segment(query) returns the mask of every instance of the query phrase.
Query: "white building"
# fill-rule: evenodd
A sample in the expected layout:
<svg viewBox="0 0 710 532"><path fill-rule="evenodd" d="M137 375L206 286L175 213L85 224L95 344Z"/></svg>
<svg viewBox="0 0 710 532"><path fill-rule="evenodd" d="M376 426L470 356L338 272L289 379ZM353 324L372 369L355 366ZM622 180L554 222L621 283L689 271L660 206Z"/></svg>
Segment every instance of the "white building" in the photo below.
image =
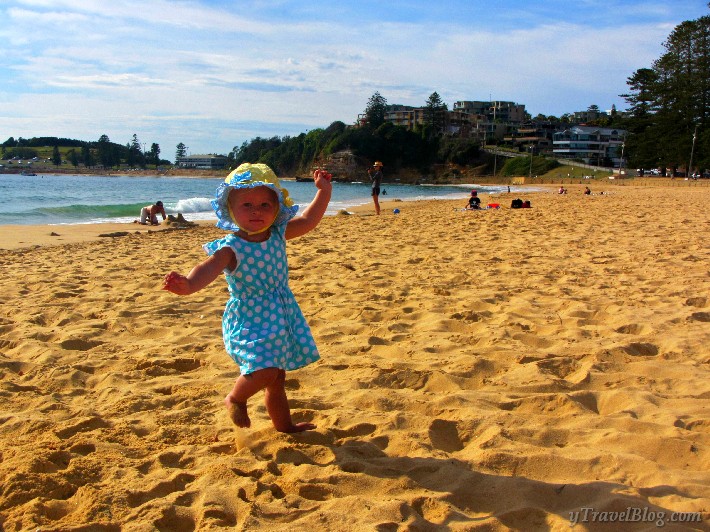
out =
<svg viewBox="0 0 710 532"><path fill-rule="evenodd" d="M177 166L181 168L208 169L206 170L219 169L224 169L228 163L228 157L220 155L206 154L208 155L192 155L177 158Z"/></svg>
<svg viewBox="0 0 710 532"><path fill-rule="evenodd" d="M618 166L621 161L621 151L627 134L625 130L584 126L574 126L562 131L556 132L553 136L553 154L559 158L574 159L580 160L588 164L602 166Z"/></svg>

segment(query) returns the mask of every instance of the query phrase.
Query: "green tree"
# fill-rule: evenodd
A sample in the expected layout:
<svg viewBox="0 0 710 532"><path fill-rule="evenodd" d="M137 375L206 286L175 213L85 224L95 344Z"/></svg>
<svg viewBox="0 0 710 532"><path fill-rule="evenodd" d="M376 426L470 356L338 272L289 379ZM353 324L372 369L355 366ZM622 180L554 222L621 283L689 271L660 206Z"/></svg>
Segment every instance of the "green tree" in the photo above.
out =
<svg viewBox="0 0 710 532"><path fill-rule="evenodd" d="M58 145L56 143L53 148L52 162L56 167L60 166L62 161Z"/></svg>
<svg viewBox="0 0 710 532"><path fill-rule="evenodd" d="M128 153L128 157L127 161L129 166L132 168L137 164L144 168L145 166L145 158L141 149L141 144L136 134L134 132L131 142L127 145Z"/></svg>
<svg viewBox="0 0 710 532"><path fill-rule="evenodd" d="M628 117L625 126L629 133L626 143L625 150L629 157L630 162L634 167L649 168L657 166L658 162L657 130L653 128L658 107L655 95L655 89L658 79L658 75L653 69L643 68L636 71L632 76L627 79L627 84L632 90L628 93L622 95L630 106L627 111Z"/></svg>
<svg viewBox="0 0 710 532"><path fill-rule="evenodd" d="M176 146L175 164L177 164L179 158L185 157L187 150L187 146L181 142Z"/></svg>
<svg viewBox="0 0 710 532"><path fill-rule="evenodd" d="M76 168L79 164L79 157L75 149L73 148L66 153L66 157L70 164Z"/></svg>
<svg viewBox="0 0 710 532"><path fill-rule="evenodd" d="M443 133L446 126L447 106L442 100L440 96L437 92L433 92L429 97L424 108L424 124L430 126L432 132L436 135L439 135Z"/></svg>
<svg viewBox="0 0 710 532"><path fill-rule="evenodd" d="M385 122L385 119L387 107L387 101L379 92L375 92L368 101L365 111L366 122L371 128L376 129Z"/></svg>
<svg viewBox="0 0 710 532"><path fill-rule="evenodd" d="M116 164L118 160L114 160L114 149L110 140L108 136L104 134L98 139L97 145L98 159L101 165L105 168L110 168Z"/></svg>
<svg viewBox="0 0 710 532"><path fill-rule="evenodd" d="M156 166L160 164L159 153L160 155L160 148L158 144L157 143L153 143L151 144L150 155L150 159L152 163Z"/></svg>
<svg viewBox="0 0 710 532"><path fill-rule="evenodd" d="M457 138L443 138L440 143L437 159L440 162L451 162L458 165L470 165L475 164L481 161L481 154L479 141L477 139Z"/></svg>
<svg viewBox="0 0 710 532"><path fill-rule="evenodd" d="M234 168L243 163L251 163L266 162L261 158L267 153L278 148L282 143L282 139L276 136L269 139L258 137L248 142L246 141L238 148L235 146L229 156L234 159Z"/></svg>
<svg viewBox="0 0 710 532"><path fill-rule="evenodd" d="M126 143L125 148L126 156L126 160L125 158L126 163L130 168L134 168L136 163L135 154L135 153L131 148L131 147L130 143Z"/></svg>
<svg viewBox="0 0 710 532"><path fill-rule="evenodd" d="M710 118L710 15L696 20L682 22L676 27L664 43L665 52L650 68L638 69L627 82L632 90L623 96L631 106L627 127L631 133L627 146L630 163L635 166L647 167L658 165L674 169L688 166L696 126L698 134L695 148L697 167L707 167L710 163L710 135L708 129Z"/></svg>
<svg viewBox="0 0 710 532"><path fill-rule="evenodd" d="M84 144L86 145L82 146L81 155L82 161L85 167L90 168L95 165L95 161L93 153L88 144Z"/></svg>

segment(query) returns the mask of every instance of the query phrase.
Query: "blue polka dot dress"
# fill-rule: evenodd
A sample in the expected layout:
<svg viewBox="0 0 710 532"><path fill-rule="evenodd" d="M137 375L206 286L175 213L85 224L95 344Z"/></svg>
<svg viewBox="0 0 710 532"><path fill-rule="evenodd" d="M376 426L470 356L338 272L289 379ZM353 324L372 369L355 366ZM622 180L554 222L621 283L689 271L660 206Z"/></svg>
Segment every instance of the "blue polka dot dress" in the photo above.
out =
<svg viewBox="0 0 710 532"><path fill-rule="evenodd" d="M264 242L248 242L233 234L203 245L209 255L226 246L234 251L237 261L237 266L234 271L224 270L230 296L225 308L222 323L224 341L227 352L238 364L243 375L262 369L275 367L287 370L295 370L317 361L320 357L309 327L288 284L288 269L284 223L272 226L270 238Z"/></svg>

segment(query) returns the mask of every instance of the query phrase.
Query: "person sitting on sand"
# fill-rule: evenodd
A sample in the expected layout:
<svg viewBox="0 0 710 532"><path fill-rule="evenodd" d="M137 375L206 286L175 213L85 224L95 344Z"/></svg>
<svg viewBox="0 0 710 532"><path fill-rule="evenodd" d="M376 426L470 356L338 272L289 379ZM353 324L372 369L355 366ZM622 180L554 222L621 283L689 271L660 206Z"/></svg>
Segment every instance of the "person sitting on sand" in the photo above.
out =
<svg viewBox="0 0 710 532"><path fill-rule="evenodd" d="M477 195L477 191L473 190L472 192L471 190L471 195L465 208L467 210L476 210L480 209L480 205L481 201L480 199Z"/></svg>
<svg viewBox="0 0 710 532"><path fill-rule="evenodd" d="M558 194L566 194L567 192L567 190L562 186L561 185L558 191Z"/></svg>
<svg viewBox="0 0 710 532"><path fill-rule="evenodd" d="M585 195L591 195L591 191L589 187L587 186L586 185L584 192Z"/></svg>
<svg viewBox="0 0 710 532"><path fill-rule="evenodd" d="M157 215L161 214L164 221L166 218L166 214L163 205L162 201L157 201L155 204L146 206L141 209L140 218L140 224L147 225L149 219L151 225L159 225Z"/></svg>
<svg viewBox="0 0 710 532"><path fill-rule="evenodd" d="M266 409L276 430L283 432L299 432L315 428L314 424L306 422L293 423L285 390L286 371L295 370L317 361L320 357L309 327L288 284L288 267L286 253L286 240L304 235L316 227L323 217L331 197L332 187L329 174L324 170L316 170L313 175L317 190L313 200L300 216L295 216L298 209L268 165L244 163L231 173L217 189L216 199L211 202L218 218L217 227L234 232L203 246L209 257L184 276L174 271L165 276L162 288L179 295L189 295L209 285L223 271L230 295L222 319L223 338L227 352L240 368L240 375L224 401L231 419L238 427L251 427L247 409L247 400L261 390L265 390Z"/></svg>

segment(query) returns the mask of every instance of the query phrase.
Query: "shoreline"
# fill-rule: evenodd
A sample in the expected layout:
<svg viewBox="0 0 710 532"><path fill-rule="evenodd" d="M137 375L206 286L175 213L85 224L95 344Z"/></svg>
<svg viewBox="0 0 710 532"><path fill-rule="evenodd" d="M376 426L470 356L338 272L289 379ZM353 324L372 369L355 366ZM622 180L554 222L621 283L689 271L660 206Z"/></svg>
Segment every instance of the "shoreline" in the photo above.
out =
<svg viewBox="0 0 710 532"><path fill-rule="evenodd" d="M12 224L0 225L0 251L6 251L54 245L73 244L131 235L190 229L163 222L157 226L144 226L134 222L116 222L94 223L87 222L70 224ZM509 209L509 198L528 195L551 194L556 196L558 187L563 184L568 190L570 195L579 194L588 183L573 183L568 184L560 183L546 184L518 185L518 190L489 194L492 198L502 200L501 209ZM676 190L680 187L687 187L689 191L710 186L710 180L685 182L668 178L665 184L655 180L652 184L642 183L635 186L625 181L610 182L603 195L614 194L619 191L632 189L649 190L663 189ZM464 205L467 195L462 187L462 197L449 199L428 199L406 200L395 198L383 200L380 195L380 205L383 216L391 215L395 208L403 209L406 205L429 201L445 203L450 202L455 209L458 204ZM334 213L329 213L325 217L349 215L366 216L375 216L372 200L361 204L349 206ZM215 220L196 219L187 221L201 227L214 227ZM460 184L461 187L487 186L484 182L472 184ZM600 195L597 191L592 195Z"/></svg>
<svg viewBox="0 0 710 532"><path fill-rule="evenodd" d="M17 224L0 225L0 250L14 250L44 246L81 243L100 240L106 238L128 236L134 234L156 233L165 231L188 230L190 228L178 227L164 222L157 226L144 226L131 222L127 223L112 222L106 223L58 224L31 224L27 225ZM462 198L454 199L433 199L403 200L395 198L380 201L382 216L391 216L395 208L402 210L409 204L416 204L422 202L432 202L451 203L451 208L464 207L467 197L462 191ZM506 192L490 195L494 198L510 198L527 195L556 194L557 190L556 185L536 185L523 192ZM325 217L332 217L352 215L363 216L375 216L373 203L370 201L363 204L349 206L345 209L346 213L340 212L329 214ZM215 220L187 220L201 227L214 227ZM581 193L585 185L567 185L570 194ZM501 203L501 210L509 210L509 201ZM470 184L474 186L481 184Z"/></svg>
<svg viewBox="0 0 710 532"><path fill-rule="evenodd" d="M470 176L465 179L475 181L477 185L505 186L526 185L582 185L586 184L616 186L710 186L710 178L692 179L685 177L644 176L621 176L617 174L597 176L586 179L582 177L567 177L557 174L554 170L547 174L533 177L521 176L496 176L490 175ZM201 179L222 179L229 173L225 171L201 170L173 170L161 173L141 170L137 171L82 172L64 171L40 171L36 176L47 175L61 176L65 175L88 176L86 175L113 177L137 177ZM442 179L435 182L430 182L421 183L433 186L466 186L460 179ZM418 180L393 181L398 178L397 174L386 175L382 185L392 185L401 184L412 185L417 184ZM298 181L303 179L295 176L282 176L279 180L290 181ZM11 172L3 171L0 175L20 175L20 172ZM336 182L353 183L358 181L341 181Z"/></svg>
<svg viewBox="0 0 710 532"><path fill-rule="evenodd" d="M86 222L84 223L52 224L10 224L0 225L0 250L7 250L20 249L39 246L69 244L97 240L107 236L124 236L117 233L137 234L182 229L163 222L157 226L145 226L132 222L110 222L94 223ZM450 201L461 202L465 201L466 191L462 189L462 198L446 199L428 199L406 200L394 198L379 201L384 215L386 209L390 211L404 204L425 201ZM343 215L343 209L349 214L363 215L374 214L374 207L371 200L355 205L350 205L337 212L326 214L326 217ZM214 226L216 220L187 220L201 226ZM462 187L471 186L479 186L479 184L463 184ZM543 192L539 190L529 190L530 194Z"/></svg>
<svg viewBox="0 0 710 532"><path fill-rule="evenodd" d="M40 204L23 197L29 194L33 196L41 195L45 180L74 179L74 176L44 176L26 181L29 192L23 193L24 180L12 180L9 198L2 202L3 212L0 225L19 226L49 225L63 227L71 225L116 224L133 223L146 197L153 196L166 202L166 212L176 215L180 212L191 221L215 220L209 202L218 181L210 178L149 178L132 176L118 178L117 184L112 184L113 177L94 176L92 182L83 181L80 175L76 190L81 190L84 186L107 190L106 195L123 186L134 193L122 200L114 200L115 205L105 205L112 202L101 198L84 200L82 195L69 192L70 201L53 203L51 199ZM382 199L416 200L430 198L465 197L468 193L468 187L480 186L493 192L506 189L500 186L461 184L454 186L432 186L416 187L399 183L387 184L385 194ZM345 185L336 184L336 191L326 214L333 215L344 209L371 202L369 185L364 182ZM295 190L292 195L302 208L310 201L312 184L285 180L284 185ZM11 204L15 193L20 197L20 204ZM141 180L140 186L132 186L133 180ZM57 181L57 186L69 187L73 180L66 186ZM141 190L149 191L142 195Z"/></svg>
<svg viewBox="0 0 710 532"><path fill-rule="evenodd" d="M114 223L50 224L22 225L0 225L0 251L7 251L58 245L81 243L133 235L149 234L170 231L189 231L191 227L178 227L164 223L157 226L144 226L134 222L124 223L112 222ZM358 205L346 208L349 214L366 216L370 214L374 215L374 208L370 205ZM405 203L417 203L417 201L459 201L457 200L420 200L407 202L396 200L381 203L382 209L395 207ZM199 227L210 227L219 230L215 226L216 220L196 220L190 222ZM344 216L339 212L328 216Z"/></svg>

